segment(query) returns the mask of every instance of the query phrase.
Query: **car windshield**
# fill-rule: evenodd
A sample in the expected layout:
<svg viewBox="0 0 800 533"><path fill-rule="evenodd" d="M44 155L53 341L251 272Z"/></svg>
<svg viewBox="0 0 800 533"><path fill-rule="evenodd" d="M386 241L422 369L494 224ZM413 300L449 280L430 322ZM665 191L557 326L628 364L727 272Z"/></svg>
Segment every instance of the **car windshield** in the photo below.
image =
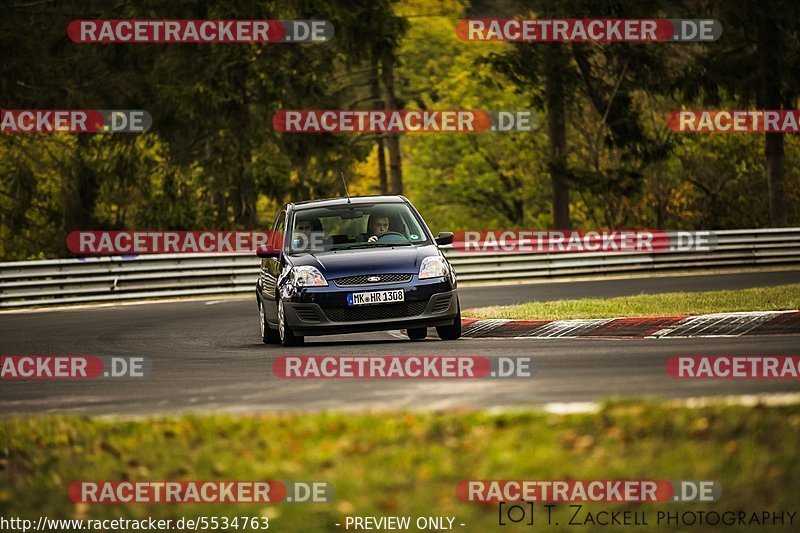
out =
<svg viewBox="0 0 800 533"><path fill-rule="evenodd" d="M305 253L355 249L356 250L386 247L428 244L429 240L420 222L406 203L377 203L375 204L352 204L295 210L290 233L290 253Z"/></svg>

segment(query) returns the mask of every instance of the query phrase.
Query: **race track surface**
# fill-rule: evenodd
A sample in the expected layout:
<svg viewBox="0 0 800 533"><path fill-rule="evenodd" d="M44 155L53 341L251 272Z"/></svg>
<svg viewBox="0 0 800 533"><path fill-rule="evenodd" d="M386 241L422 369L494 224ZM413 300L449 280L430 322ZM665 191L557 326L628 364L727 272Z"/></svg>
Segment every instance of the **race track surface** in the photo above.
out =
<svg viewBox="0 0 800 533"><path fill-rule="evenodd" d="M800 355L800 336L782 335L723 338L595 339L468 339L446 342L434 338L412 343L396 332L309 338L306 346L297 348L266 346L259 341L255 300L241 300L188 301L0 315L0 353L4 355L83 355L145 357L152 363L152 373L146 378L122 380L4 380L0 385L0 412L5 416L33 413L60 413L132 415L194 411L250 412L255 411L368 410L518 407L559 402L596 401L612 397L680 398L702 396L800 392L800 380L680 380L667 377L663 365L672 355ZM271 364L278 355L434 355L533 356L536 374L533 378L512 380L291 380L274 377ZM781 284L800 280L800 271L752 274L701 276L461 288L462 306L470 307L528 300L631 294L680 290L703 290Z"/></svg>

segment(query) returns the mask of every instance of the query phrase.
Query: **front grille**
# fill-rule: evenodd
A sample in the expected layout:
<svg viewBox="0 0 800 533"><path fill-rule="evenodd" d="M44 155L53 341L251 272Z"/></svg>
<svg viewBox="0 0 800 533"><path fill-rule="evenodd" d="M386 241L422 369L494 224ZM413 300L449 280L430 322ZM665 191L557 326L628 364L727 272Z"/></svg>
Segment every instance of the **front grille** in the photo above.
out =
<svg viewBox="0 0 800 533"><path fill-rule="evenodd" d="M410 274L371 274L369 275L362 275L338 278L333 280L338 286L378 285L396 283L406 283L411 281L412 275ZM380 279L376 281L371 281L367 278L372 278L377 277Z"/></svg>
<svg viewBox="0 0 800 533"><path fill-rule="evenodd" d="M437 301L434 305L431 312L433 313L437 313L446 311L450 307L451 297L442 298Z"/></svg>
<svg viewBox="0 0 800 533"><path fill-rule="evenodd" d="M295 310L299 318L304 321L311 322L319 322L319 318L316 311L314 307L296 307Z"/></svg>
<svg viewBox="0 0 800 533"><path fill-rule="evenodd" d="M428 301L413 301L404 303L390 304L382 304L347 307L334 307L322 309L328 319L334 322L362 321L373 320L381 320L416 316L422 314L427 306Z"/></svg>

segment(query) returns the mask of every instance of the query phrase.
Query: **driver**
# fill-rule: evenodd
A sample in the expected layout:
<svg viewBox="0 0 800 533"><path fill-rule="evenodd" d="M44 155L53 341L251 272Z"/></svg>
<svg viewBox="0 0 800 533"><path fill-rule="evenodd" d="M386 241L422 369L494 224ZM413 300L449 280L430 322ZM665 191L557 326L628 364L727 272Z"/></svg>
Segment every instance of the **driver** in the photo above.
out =
<svg viewBox="0 0 800 533"><path fill-rule="evenodd" d="M375 242L383 234L389 231L389 217L385 215L372 216L368 229L368 236L367 242Z"/></svg>

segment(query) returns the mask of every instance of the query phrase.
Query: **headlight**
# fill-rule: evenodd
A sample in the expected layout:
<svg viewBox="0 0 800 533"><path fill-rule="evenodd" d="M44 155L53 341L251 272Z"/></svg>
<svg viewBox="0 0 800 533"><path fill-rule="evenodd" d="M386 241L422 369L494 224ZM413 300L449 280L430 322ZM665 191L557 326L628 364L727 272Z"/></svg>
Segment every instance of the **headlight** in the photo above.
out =
<svg viewBox="0 0 800 533"><path fill-rule="evenodd" d="M294 285L299 287L322 286L328 286L328 282L317 268L312 266L299 266L292 269L292 281Z"/></svg>
<svg viewBox="0 0 800 533"><path fill-rule="evenodd" d="M424 258L421 264L419 274L419 279L425 279L439 277L443 277L447 275L448 271L447 267L443 259L439 256L430 256L425 258Z"/></svg>

